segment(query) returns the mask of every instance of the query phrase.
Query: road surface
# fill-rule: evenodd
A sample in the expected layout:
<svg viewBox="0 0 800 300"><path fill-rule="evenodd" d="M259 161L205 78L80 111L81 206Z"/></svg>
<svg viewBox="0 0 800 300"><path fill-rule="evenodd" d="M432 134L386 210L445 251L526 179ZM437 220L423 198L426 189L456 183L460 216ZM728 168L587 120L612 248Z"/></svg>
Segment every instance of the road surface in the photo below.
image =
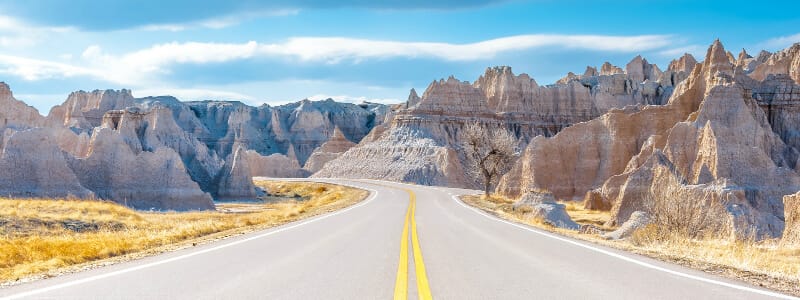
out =
<svg viewBox="0 0 800 300"><path fill-rule="evenodd" d="M616 250L550 234L540 230L496 219L463 204L453 196L474 191L408 185L389 182L326 180L368 189L373 193L364 202L337 212L209 244L88 271L34 282L0 290L0 298L9 299L390 299L394 298L477 299L776 299L789 297L735 281Z"/></svg>

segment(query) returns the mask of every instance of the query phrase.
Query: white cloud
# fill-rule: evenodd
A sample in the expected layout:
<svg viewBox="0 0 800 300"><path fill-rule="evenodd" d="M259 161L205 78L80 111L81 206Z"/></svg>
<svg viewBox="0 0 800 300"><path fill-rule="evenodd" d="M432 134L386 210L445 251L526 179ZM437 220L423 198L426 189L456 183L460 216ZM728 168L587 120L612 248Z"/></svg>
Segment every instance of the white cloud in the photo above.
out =
<svg viewBox="0 0 800 300"><path fill-rule="evenodd" d="M264 44L251 41L244 43L211 43L193 42L160 44L144 49L120 55L107 54L97 45L88 46L81 55L85 68L62 63L8 56L0 57L0 66L7 73L16 74L30 80L45 78L87 75L111 82L129 85L140 85L161 80L158 75L169 74L171 66L177 64L198 64L221 63L260 57L283 59L295 59L306 62L340 63L344 61L358 62L370 59L401 58L431 58L450 61L472 61L490 58L503 53L547 47L577 49L593 51L636 52L661 49L673 43L669 35L618 36L575 35L519 35L463 44L420 42L409 42L330 37L303 37L291 38L283 43Z"/></svg>
<svg viewBox="0 0 800 300"><path fill-rule="evenodd" d="M89 76L102 78L103 73L97 70L79 67L68 64L56 62L26 58L22 57L6 55L0 55L0 73L10 74L28 80L36 80L52 78L56 78L80 76Z"/></svg>
<svg viewBox="0 0 800 300"><path fill-rule="evenodd" d="M703 52L703 47L699 45L691 45L687 46L679 47L675 48L672 48L660 51L657 54L664 57L671 58L677 58L687 53L691 54L696 57L702 57Z"/></svg>
<svg viewBox="0 0 800 300"><path fill-rule="evenodd" d="M330 63L337 63L348 59L356 61L372 58L405 57L410 58L429 57L452 61L468 61L492 58L501 53L547 47L557 47L595 51L636 52L661 48L672 44L670 36L660 35L625 36L575 35L557 35L536 34L532 35L520 35L487 40L481 42L461 44L426 42L407 42L330 37L302 37L289 39L286 43L261 45L261 50L268 54L295 57L305 61L322 61Z"/></svg>
<svg viewBox="0 0 800 300"><path fill-rule="evenodd" d="M0 47L28 47L33 46L46 39L49 35L56 34L61 34L67 32L73 31L74 29L70 27L44 27L31 25L10 16L0 15Z"/></svg>
<svg viewBox="0 0 800 300"><path fill-rule="evenodd" d="M81 55L85 62L100 75L99 79L124 84L141 84L158 79L157 75L170 73L169 66L175 64L196 64L219 63L250 58L256 54L258 44L253 41L241 44L203 43L192 42L186 43L171 43L156 45L152 47L118 56L107 54L97 45L93 45L86 48Z"/></svg>
<svg viewBox="0 0 800 300"><path fill-rule="evenodd" d="M800 42L800 33L795 34L787 36L783 36L770 39L761 43L759 48L765 48L771 50L780 50L788 47L795 43Z"/></svg>

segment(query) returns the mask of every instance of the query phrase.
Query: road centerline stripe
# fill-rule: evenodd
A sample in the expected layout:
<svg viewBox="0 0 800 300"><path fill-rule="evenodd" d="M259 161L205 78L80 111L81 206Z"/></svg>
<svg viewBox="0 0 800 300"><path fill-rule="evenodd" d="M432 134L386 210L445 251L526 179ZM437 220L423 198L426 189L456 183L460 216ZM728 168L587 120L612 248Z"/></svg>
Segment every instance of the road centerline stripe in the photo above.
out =
<svg viewBox="0 0 800 300"><path fill-rule="evenodd" d="M403 230L401 235L400 252L395 286L394 295L394 300L406 300L408 293L408 237L409 219L411 215L413 207L411 202L409 204L406 212Z"/></svg>
<svg viewBox="0 0 800 300"><path fill-rule="evenodd" d="M432 299L431 293L427 277L423 258L418 238L415 218L416 196L412 191L408 190L411 196L411 204L412 208L411 213L411 226L412 244L415 266L417 287L419 299L426 300Z"/></svg>
<svg viewBox="0 0 800 300"><path fill-rule="evenodd" d="M400 251L397 274L395 285L394 296L394 300L403 300L408 299L408 279L410 274L408 270L409 258L409 227L411 236L411 251L413 251L414 267L415 271L418 295L418 299L425 300L433 299L430 289L419 240L417 232L415 216L416 206L416 194L410 189L400 187L396 187L380 184L375 185L402 190L409 194L409 204L406 212L401 239Z"/></svg>

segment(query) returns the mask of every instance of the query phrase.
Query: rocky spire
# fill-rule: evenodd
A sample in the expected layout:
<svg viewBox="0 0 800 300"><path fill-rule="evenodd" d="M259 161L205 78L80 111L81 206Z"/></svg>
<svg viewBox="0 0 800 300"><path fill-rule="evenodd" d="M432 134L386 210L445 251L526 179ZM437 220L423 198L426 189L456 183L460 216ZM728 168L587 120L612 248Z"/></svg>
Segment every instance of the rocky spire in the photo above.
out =
<svg viewBox="0 0 800 300"><path fill-rule="evenodd" d="M706 71L708 76L714 76L717 72L721 72L731 76L733 75L733 66L727 52L722 44L719 39L716 39L712 45L708 49L704 63L704 68Z"/></svg>
<svg viewBox="0 0 800 300"><path fill-rule="evenodd" d="M668 67L668 71L679 72L684 72L688 73L692 71L697 63L697 61L690 53L685 53L684 55L677 59L671 61Z"/></svg>
<svg viewBox="0 0 800 300"><path fill-rule="evenodd" d="M622 74L625 72L620 68L616 66L615 66L608 62L604 62L600 70L600 75L607 75Z"/></svg>
<svg viewBox="0 0 800 300"><path fill-rule="evenodd" d="M746 50L747 49L742 48L741 52L739 53L737 61L743 61L741 60L752 58L752 56L747 53Z"/></svg>
<svg viewBox="0 0 800 300"><path fill-rule="evenodd" d="M420 98L414 88L412 88L407 99L406 106L406 108L409 108L415 106L420 100Z"/></svg>
<svg viewBox="0 0 800 300"><path fill-rule="evenodd" d="M583 75L584 77L593 76L598 76L598 71L595 67L589 66L587 66L585 71Z"/></svg>

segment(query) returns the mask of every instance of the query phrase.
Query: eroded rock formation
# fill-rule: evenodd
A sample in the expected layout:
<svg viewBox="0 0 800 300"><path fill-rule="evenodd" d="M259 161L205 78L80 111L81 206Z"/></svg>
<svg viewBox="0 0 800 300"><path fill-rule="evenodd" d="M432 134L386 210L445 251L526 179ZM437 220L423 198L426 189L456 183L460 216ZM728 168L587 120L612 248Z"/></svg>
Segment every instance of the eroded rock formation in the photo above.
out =
<svg viewBox="0 0 800 300"><path fill-rule="evenodd" d="M687 56L673 62L664 74L674 79L677 74L689 74L676 88L666 105L612 110L599 118L567 128L552 138L537 137L528 146L515 168L504 177L497 191L513 197L528 190L547 189L560 199L584 199L585 205L595 208L612 208L612 224L622 224L636 211L643 211L658 217L686 208L685 222L739 238L779 237L784 230L784 209L783 196L800 190L800 177L796 174L798 153L794 146L797 142L796 117L797 86L790 77L791 70L783 68L773 69L775 73L760 78L760 73L748 75L743 66L753 66L751 57L744 52L735 60L717 40L709 49L704 61L687 73L687 63L694 64ZM773 65L792 55L782 54L761 61L774 61Z"/></svg>
<svg viewBox="0 0 800 300"><path fill-rule="evenodd" d="M299 164L336 133L335 139L322 152L330 159L346 150L345 140L359 141L374 127L383 123L389 111L387 106L368 103L357 105L331 101L305 101L276 107L265 106L253 107L237 102L208 101L184 103L170 96L135 98L129 90L81 91L72 93L63 104L53 108L47 118L40 116L36 110L13 98L7 85L0 86L0 117L3 121L0 164L8 171L0 184L0 195L19 197L61 197L98 198L111 200L139 209L178 210L213 209L212 196L223 201L256 198L256 190L251 181L251 176L302 177L308 174Z"/></svg>
<svg viewBox="0 0 800 300"><path fill-rule="evenodd" d="M137 150L125 141L124 133L110 128L98 128L93 133L88 156L83 158L70 158L69 163L82 185L91 190L101 199L107 199L139 209L172 210L193 210L212 209L214 205L210 195L202 191L197 183L191 180L178 154L169 148L159 147L152 151Z"/></svg>
<svg viewBox="0 0 800 300"><path fill-rule="evenodd" d="M638 56L629 65L632 75L608 64L602 66L600 75L590 69L582 76L570 75L557 85L541 86L526 74L514 75L510 67L491 67L473 83L459 81L453 77L432 82L419 100L414 90L409 97L409 102L399 107L389 127L379 127L359 144L336 159L328 162L314 177L365 177L454 186L474 186L476 180L463 175L463 159L456 150L460 148L459 132L469 122L478 122L487 127L500 127L512 131L523 146L536 136L552 136L571 125L593 119L611 110L631 105L665 103L672 91L675 77L667 77L657 67ZM691 60L685 59L683 64L689 64Z"/></svg>
<svg viewBox="0 0 800 300"><path fill-rule="evenodd" d="M340 129L336 126L332 137L326 142L316 149L311 155L304 166L304 169L311 173L314 173L320 170L327 162L332 160L351 148L356 145L356 144L346 138Z"/></svg>
<svg viewBox="0 0 800 300"><path fill-rule="evenodd" d="M58 139L53 130L42 128L17 131L6 129L8 135L4 139L0 161L0 196L21 197L66 197L93 198L95 194L81 185L73 170L69 167L65 153L59 148Z"/></svg>

